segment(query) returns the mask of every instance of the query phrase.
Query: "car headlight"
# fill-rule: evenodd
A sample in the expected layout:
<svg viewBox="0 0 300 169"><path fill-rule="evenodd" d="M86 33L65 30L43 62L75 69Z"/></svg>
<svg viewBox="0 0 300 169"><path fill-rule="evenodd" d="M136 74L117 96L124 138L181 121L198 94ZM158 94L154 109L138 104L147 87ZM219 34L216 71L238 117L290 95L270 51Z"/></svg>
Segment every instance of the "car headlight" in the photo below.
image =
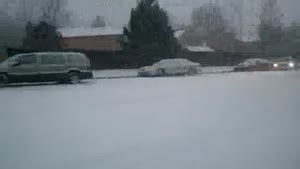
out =
<svg viewBox="0 0 300 169"><path fill-rule="evenodd" d="M277 68L279 65L276 63L274 63L273 66L275 68Z"/></svg>
<svg viewBox="0 0 300 169"><path fill-rule="evenodd" d="M294 68L295 65L292 61L290 64L289 62L289 67L292 68Z"/></svg>

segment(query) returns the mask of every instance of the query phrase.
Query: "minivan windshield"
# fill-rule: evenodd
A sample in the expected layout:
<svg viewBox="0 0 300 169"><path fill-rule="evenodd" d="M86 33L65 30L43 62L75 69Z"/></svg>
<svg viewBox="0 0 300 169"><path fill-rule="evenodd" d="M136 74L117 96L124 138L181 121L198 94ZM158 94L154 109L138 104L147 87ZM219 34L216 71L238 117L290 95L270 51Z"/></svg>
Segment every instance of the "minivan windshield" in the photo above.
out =
<svg viewBox="0 0 300 169"><path fill-rule="evenodd" d="M0 65L7 65L8 64L8 60L7 59L1 62L0 61Z"/></svg>
<svg viewBox="0 0 300 169"><path fill-rule="evenodd" d="M10 66L16 63L16 56L11 56L13 57L10 57L6 59L2 62L0 64L1 66L5 65L6 66Z"/></svg>
<svg viewBox="0 0 300 169"><path fill-rule="evenodd" d="M3 65L8 66L15 63L15 57L11 57L4 60L4 61L0 63L0 65Z"/></svg>

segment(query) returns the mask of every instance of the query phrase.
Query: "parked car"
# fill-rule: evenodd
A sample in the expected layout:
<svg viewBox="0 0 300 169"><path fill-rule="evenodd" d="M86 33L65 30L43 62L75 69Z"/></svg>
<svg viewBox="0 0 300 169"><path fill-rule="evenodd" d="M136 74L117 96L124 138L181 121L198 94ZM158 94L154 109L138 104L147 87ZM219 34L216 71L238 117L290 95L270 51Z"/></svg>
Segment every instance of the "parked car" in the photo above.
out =
<svg viewBox="0 0 300 169"><path fill-rule="evenodd" d="M294 70L299 69L299 66L297 61L292 57L282 57L284 58L275 59L273 65L273 70Z"/></svg>
<svg viewBox="0 0 300 169"><path fill-rule="evenodd" d="M241 72L246 71L269 71L271 70L273 66L273 62L270 61L265 59L257 58L252 58L254 59L250 59L246 60L235 67L234 70L235 71Z"/></svg>
<svg viewBox="0 0 300 169"><path fill-rule="evenodd" d="M81 79L89 79L94 78L90 66L90 62L88 58L84 54L78 53L69 53L65 52L61 53L55 52L46 52L44 53L35 53L21 54L13 56L9 58L0 64L0 83L4 84L8 83L31 82L49 82L56 81L58 82L75 84L80 82Z"/></svg>
<svg viewBox="0 0 300 169"><path fill-rule="evenodd" d="M165 60L161 60L160 62L156 63L151 66L140 68L138 72L139 76L146 77L165 76L169 76L188 75L193 75L201 73L201 66L199 63L195 63L190 61L186 59L167 59Z"/></svg>

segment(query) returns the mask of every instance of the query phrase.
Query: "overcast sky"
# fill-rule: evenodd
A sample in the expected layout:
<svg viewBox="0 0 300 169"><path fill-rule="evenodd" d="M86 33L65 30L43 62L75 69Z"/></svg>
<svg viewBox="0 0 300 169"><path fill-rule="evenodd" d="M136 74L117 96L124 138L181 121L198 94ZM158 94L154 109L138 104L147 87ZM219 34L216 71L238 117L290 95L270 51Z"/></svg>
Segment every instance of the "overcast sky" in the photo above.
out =
<svg viewBox="0 0 300 169"><path fill-rule="evenodd" d="M77 16L82 21L89 22L94 16L99 15L104 16L107 22L112 25L121 26L127 23L129 18L130 9L136 5L136 0L73 0L69 0L69 7ZM188 23L190 20L190 16L192 9L210 1L210 0L163 0L159 0L161 6L164 7L173 18L175 18L176 22ZM221 4L229 5L231 3L240 3L244 1L243 11L245 11L245 20L248 22L254 22L255 18L259 12L259 7L262 1L263 0L211 0L212 1L217 1ZM300 0L280 0L280 5L285 16L285 22L288 23L292 22L294 20L300 19L300 14L299 10L300 4Z"/></svg>

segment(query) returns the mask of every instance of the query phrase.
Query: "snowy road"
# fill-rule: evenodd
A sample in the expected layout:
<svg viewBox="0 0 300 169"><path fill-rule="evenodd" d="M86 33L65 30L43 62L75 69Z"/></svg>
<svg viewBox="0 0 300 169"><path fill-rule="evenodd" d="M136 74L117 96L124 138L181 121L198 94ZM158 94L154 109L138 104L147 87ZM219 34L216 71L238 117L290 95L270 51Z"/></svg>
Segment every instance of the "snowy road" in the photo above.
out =
<svg viewBox="0 0 300 169"><path fill-rule="evenodd" d="M197 169L300 169L300 72L267 72L265 73L237 73L214 75L206 75L191 77L153 78L113 79L91 81L76 86L68 85L51 85L16 87L0 88L0 169Z"/></svg>

